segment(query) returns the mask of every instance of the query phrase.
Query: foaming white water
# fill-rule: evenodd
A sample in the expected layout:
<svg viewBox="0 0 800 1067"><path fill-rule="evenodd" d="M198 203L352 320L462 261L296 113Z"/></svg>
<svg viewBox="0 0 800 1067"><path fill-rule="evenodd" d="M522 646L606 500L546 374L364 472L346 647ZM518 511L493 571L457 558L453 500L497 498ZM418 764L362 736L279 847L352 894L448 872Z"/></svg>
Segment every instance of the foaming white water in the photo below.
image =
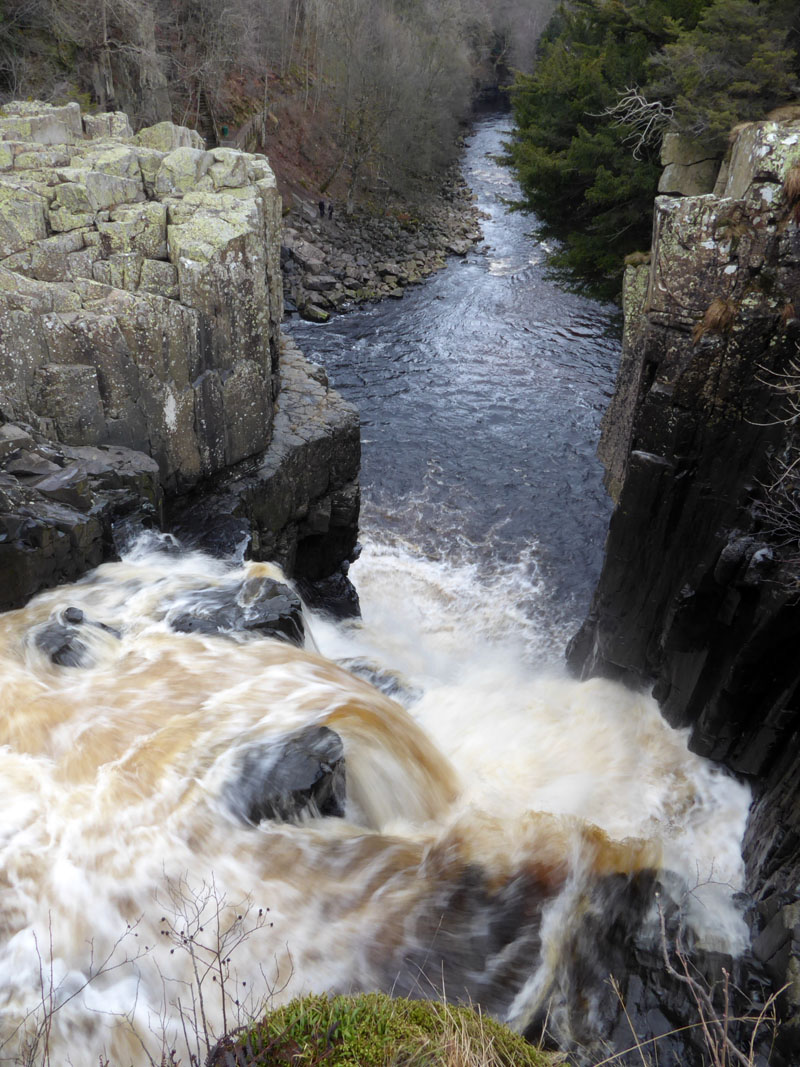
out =
<svg viewBox="0 0 800 1067"><path fill-rule="evenodd" d="M457 768L463 783L461 801L466 807L513 820L530 811L572 816L599 827L616 840L633 837L659 842L665 868L677 872L694 891L689 906L694 924L710 943L741 951L747 931L736 910L725 903L744 880L740 845L750 800L749 790L715 765L687 750L688 731L670 729L650 696L598 678L582 684L567 677L558 655L563 645L529 609L542 596L528 559L485 576L476 565L430 561L400 542L372 542L351 572L362 602L363 622L347 631L326 624L315 628L322 652L335 658L364 657L382 667L399 669L409 688L411 713Z"/></svg>
<svg viewBox="0 0 800 1067"><path fill-rule="evenodd" d="M579 883L663 864L693 886L698 874L738 884L746 792L686 750L685 737L664 726L652 701L607 682L579 684L540 666L553 637L530 609L540 594L527 559L490 577L473 566L428 561L400 544L371 544L353 571L363 601L364 623L342 627L314 618L313 635L324 656L393 673L408 711L353 674L314 654L260 636L172 633L170 622L196 594L277 573L267 564L228 566L197 554L165 555L140 546L123 563L106 565L78 585L43 594L22 611L0 616L0 799L4 815L0 829L0 1056L14 1063L32 1043L46 1041L52 1062L95 1065L102 1053L119 1063L145 1063L175 1046L186 1059L265 1002L305 990L408 986L407 960L435 958L437 929L468 942L473 905L476 929L509 886L525 887L527 916L541 915L541 954L532 953L502 1004L523 1020L534 1004ZM250 826L228 804L243 753L308 724L326 724L343 739L347 771L347 817ZM37 646L36 635L69 606L85 612L83 667L58 666ZM702 918L710 937L727 933Z"/></svg>

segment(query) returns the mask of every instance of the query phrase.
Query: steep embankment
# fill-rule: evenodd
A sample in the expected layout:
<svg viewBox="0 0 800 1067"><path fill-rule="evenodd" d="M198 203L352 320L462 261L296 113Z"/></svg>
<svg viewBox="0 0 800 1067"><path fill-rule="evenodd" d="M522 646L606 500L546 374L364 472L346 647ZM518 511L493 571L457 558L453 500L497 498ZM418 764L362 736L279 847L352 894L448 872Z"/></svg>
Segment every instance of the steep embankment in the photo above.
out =
<svg viewBox="0 0 800 1067"><path fill-rule="evenodd" d="M798 526L795 426L800 295L800 232L797 205L800 183L800 121L754 123L741 130L713 194L657 199L651 264L626 271L624 356L615 397L606 418L601 450L616 508L610 524L603 571L589 616L568 652L571 664L584 675L607 674L651 685L670 723L691 728L691 748L752 779L757 791L745 843L750 887L758 904L754 948L778 987L787 982L782 1040L786 1048L800 1048L800 942L797 916L800 893L800 707L798 703L800 619L797 570Z"/></svg>
<svg viewBox="0 0 800 1067"><path fill-rule="evenodd" d="M249 537L254 558L276 558L299 576L325 577L350 555L357 536L359 451L357 415L296 352L282 360L281 202L267 158L223 148L206 151L197 133L164 122L133 135L125 115L82 116L78 105L8 104L0 120L0 521L1 608L15 607L40 588L79 574L113 553L112 534L127 517L160 523L165 493L174 522L180 521L181 499L191 492L192 500L221 479L247 487L229 506L221 528L205 512L208 537L232 546Z"/></svg>

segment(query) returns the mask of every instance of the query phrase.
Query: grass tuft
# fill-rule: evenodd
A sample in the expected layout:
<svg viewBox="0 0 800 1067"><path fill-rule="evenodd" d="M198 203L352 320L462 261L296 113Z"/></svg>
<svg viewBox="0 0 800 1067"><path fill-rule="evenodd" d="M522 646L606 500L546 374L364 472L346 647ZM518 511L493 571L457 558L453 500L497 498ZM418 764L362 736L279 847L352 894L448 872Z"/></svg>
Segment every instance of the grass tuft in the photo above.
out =
<svg viewBox="0 0 800 1067"><path fill-rule="evenodd" d="M562 1058L539 1051L503 1025L468 1007L432 1001L394 998L384 994L370 993L351 996L310 995L293 1001L267 1014L258 1024L216 1048L208 1058L208 1067L225 1067L229 1063L242 1067L348 1067L546 1067L554 1067Z"/></svg>

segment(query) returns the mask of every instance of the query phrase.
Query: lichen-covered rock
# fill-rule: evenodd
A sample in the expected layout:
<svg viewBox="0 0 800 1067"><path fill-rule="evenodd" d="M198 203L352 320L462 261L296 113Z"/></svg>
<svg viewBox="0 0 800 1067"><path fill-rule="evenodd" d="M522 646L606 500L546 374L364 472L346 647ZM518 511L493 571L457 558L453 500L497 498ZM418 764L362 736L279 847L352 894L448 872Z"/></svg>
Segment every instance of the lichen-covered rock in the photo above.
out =
<svg viewBox="0 0 800 1067"><path fill-rule="evenodd" d="M155 192L158 197L182 196L196 188L214 161L214 157L208 152L196 148L180 147L168 153L163 159L155 180Z"/></svg>
<svg viewBox="0 0 800 1067"><path fill-rule="evenodd" d="M195 132L163 122L132 137L124 116L88 117L83 125L77 105L64 109L32 104L6 107L0 117L0 166L5 167L0 187L0 392L12 397L16 412L33 426L54 431L61 443L115 443L143 449L158 459L165 488L180 489L264 449L270 440L282 295L279 261L281 209L275 182L265 158L221 148L207 153ZM83 367L74 376L87 393L81 400L58 396L51 367ZM84 326L58 317L66 310L79 312Z"/></svg>
<svg viewBox="0 0 800 1067"><path fill-rule="evenodd" d="M162 494L195 494L197 531L226 529L231 552L246 538L256 559L275 558L313 577L331 575L354 550L358 512L358 418L298 355L279 373L283 292L280 264L281 202L267 158L219 148L208 153L196 132L164 122L133 136L124 114L80 117L80 108L31 103L0 108L0 610L19 605L39 589L75 577L112 554L115 523L133 518L161 524ZM215 496L229 475L236 490Z"/></svg>
<svg viewBox="0 0 800 1067"><path fill-rule="evenodd" d="M143 129L138 132L135 139L136 143L146 148L154 149L167 153L179 148L205 149L204 142L197 132L186 127L178 126L168 121L164 121Z"/></svg>
<svg viewBox="0 0 800 1067"><path fill-rule="evenodd" d="M167 256L166 229L167 217L166 205L154 202L148 202L135 207L125 206L112 211L110 222L98 222L97 228L101 236L100 245L103 254L109 255L115 252L139 252L144 257L155 260L166 260Z"/></svg>
<svg viewBox="0 0 800 1067"><path fill-rule="evenodd" d="M63 106L43 105L35 101L19 101L6 104L0 111L0 139L26 141L43 144L68 144L83 139L83 132L80 107L77 103L70 103Z"/></svg>
<svg viewBox="0 0 800 1067"><path fill-rule="evenodd" d="M664 168L658 186L658 192L672 195L693 196L711 193L714 189L721 162L719 156L701 143L676 132L666 133L662 144L661 163Z"/></svg>
<svg viewBox="0 0 800 1067"><path fill-rule="evenodd" d="M83 125L87 138L107 138L119 141L133 138L133 133L127 115L122 112L113 112L94 115L83 115Z"/></svg>
<svg viewBox="0 0 800 1067"><path fill-rule="evenodd" d="M3 180L0 184L0 260L31 245L47 237L47 202L40 194Z"/></svg>

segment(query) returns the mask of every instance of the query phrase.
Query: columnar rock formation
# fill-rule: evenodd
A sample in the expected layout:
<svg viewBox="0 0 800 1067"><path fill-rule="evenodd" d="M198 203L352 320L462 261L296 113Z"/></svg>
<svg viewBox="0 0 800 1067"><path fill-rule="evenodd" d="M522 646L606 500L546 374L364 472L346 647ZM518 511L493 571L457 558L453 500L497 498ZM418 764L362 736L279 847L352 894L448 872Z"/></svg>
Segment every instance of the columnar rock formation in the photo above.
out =
<svg viewBox="0 0 800 1067"><path fill-rule="evenodd" d="M651 263L626 272L623 358L615 397L606 417L601 452L616 508L610 524L604 567L589 617L569 650L570 663L585 676L601 672L652 686L670 722L691 728L691 746L753 780L757 792L745 846L750 888L759 902L755 949L779 986L790 980L783 1040L800 1042L800 926L797 921L800 895L800 607L798 600L800 501L797 496L795 415L800 302L800 122L751 124L740 131L716 194L657 199Z"/></svg>
<svg viewBox="0 0 800 1067"><path fill-rule="evenodd" d="M207 152L197 133L167 122L133 133L123 113L82 117L79 105L7 104L0 116L0 459L5 459L0 488L5 537L0 542L0 570L9 574L0 607L16 605L37 588L80 572L108 554L110 529L119 516L145 508L158 522L164 491L171 497L194 491L243 463L263 466L265 453L291 456L288 433L300 447L309 405L297 407L300 395L320 388L307 364L295 357L291 373L311 383L281 395L281 203L267 158L221 147ZM358 431L355 413L325 388L306 437L324 424L330 451L304 497L300 493L291 516L296 541L283 544L283 562L294 562L304 514L335 493L347 492L354 505L313 531L323 538L338 517L348 527L331 535L343 554L326 553L330 568L344 560L354 545L357 510ZM263 484L259 519L270 527L271 539L253 535L254 550L273 551L279 536L264 517L273 505ZM281 436L275 434L276 411L295 410ZM341 450L348 458L336 466L331 458Z"/></svg>

